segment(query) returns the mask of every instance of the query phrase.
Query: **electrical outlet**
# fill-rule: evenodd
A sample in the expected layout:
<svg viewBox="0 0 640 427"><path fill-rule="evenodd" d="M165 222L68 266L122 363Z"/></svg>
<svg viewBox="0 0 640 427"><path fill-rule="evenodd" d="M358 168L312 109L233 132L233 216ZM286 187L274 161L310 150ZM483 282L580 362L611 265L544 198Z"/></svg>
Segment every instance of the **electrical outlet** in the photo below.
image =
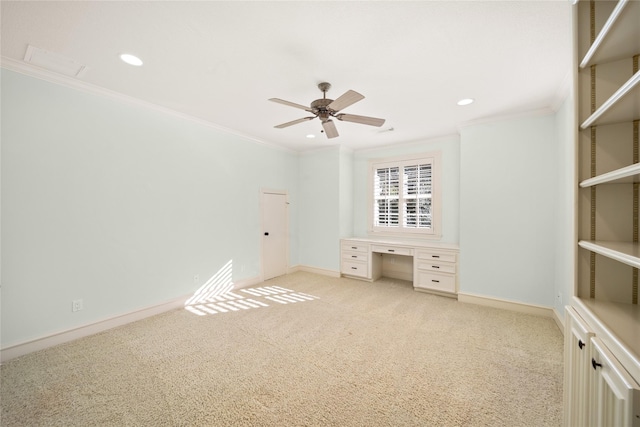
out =
<svg viewBox="0 0 640 427"><path fill-rule="evenodd" d="M562 294L559 293L557 296L558 302L560 304L562 304Z"/></svg>
<svg viewBox="0 0 640 427"><path fill-rule="evenodd" d="M81 299L77 299L79 300L73 300L72 303L72 311L75 312L79 311L83 309L83 300Z"/></svg>
<svg viewBox="0 0 640 427"><path fill-rule="evenodd" d="M193 276L193 280L195 285L198 285L200 280L199 275L198 276L197 274Z"/></svg>

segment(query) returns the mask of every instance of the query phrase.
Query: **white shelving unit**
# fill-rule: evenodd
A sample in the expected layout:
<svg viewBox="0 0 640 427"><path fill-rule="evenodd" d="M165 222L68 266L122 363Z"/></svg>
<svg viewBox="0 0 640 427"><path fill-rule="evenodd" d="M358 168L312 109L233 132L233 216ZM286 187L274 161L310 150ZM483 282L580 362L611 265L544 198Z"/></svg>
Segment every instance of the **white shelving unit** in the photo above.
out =
<svg viewBox="0 0 640 427"><path fill-rule="evenodd" d="M640 268L640 244L631 242L603 241L591 241L581 240L578 245L583 248L608 258L628 265L635 268Z"/></svg>
<svg viewBox="0 0 640 427"><path fill-rule="evenodd" d="M591 65L611 62L619 59L632 57L640 51L640 26L638 20L638 16L640 16L640 2L629 0L622 0L618 2L587 52L583 57L579 67L583 69Z"/></svg>
<svg viewBox="0 0 640 427"><path fill-rule="evenodd" d="M640 162L632 165L615 170L580 182L580 187L585 188L602 184L626 184L640 182Z"/></svg>
<svg viewBox="0 0 640 427"><path fill-rule="evenodd" d="M579 63L577 74L578 139L577 144L578 174L578 191L577 222L578 226L577 265L577 282L565 326L565 425L570 426L579 421L583 425L611 425L640 426L640 307L638 303L638 284L640 277L640 152L638 137L640 117L640 71L637 64L640 51L640 0L596 1L582 0L575 6L576 48Z"/></svg>
<svg viewBox="0 0 640 427"><path fill-rule="evenodd" d="M637 72L626 82L589 117L582 123L581 128L583 130L593 126L612 124L632 121L640 119L640 72Z"/></svg>

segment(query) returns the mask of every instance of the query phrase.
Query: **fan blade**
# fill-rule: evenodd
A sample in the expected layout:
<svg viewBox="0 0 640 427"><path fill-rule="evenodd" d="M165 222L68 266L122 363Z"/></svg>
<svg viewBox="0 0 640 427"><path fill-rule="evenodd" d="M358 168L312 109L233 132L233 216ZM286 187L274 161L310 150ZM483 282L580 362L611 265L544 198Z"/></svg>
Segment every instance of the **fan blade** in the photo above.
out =
<svg viewBox="0 0 640 427"><path fill-rule="evenodd" d="M379 127L383 125L386 119L381 119L377 118L364 116L348 114L340 114L335 116L338 120L357 123L362 124Z"/></svg>
<svg viewBox="0 0 640 427"><path fill-rule="evenodd" d="M326 107L336 112L341 110L365 98L364 96L352 90L348 90L348 91L332 102Z"/></svg>
<svg viewBox="0 0 640 427"><path fill-rule="evenodd" d="M311 108L303 105L291 102L276 98L271 98L268 100L274 102L293 107L305 110L305 111L312 112Z"/></svg>
<svg viewBox="0 0 640 427"><path fill-rule="evenodd" d="M339 136L338 132L335 126L335 123L331 120L327 120L322 122L322 125L326 135L327 135L327 138L333 138Z"/></svg>
<svg viewBox="0 0 640 427"><path fill-rule="evenodd" d="M315 116L311 117L307 117L299 119L290 122L284 123L273 127L280 129L283 128L307 121L315 118Z"/></svg>

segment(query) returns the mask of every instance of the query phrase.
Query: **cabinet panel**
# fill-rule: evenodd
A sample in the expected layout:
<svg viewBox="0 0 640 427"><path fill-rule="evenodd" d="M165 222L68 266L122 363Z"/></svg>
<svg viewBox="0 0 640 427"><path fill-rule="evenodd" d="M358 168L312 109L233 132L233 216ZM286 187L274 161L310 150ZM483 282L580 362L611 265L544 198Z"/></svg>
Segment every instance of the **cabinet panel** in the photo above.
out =
<svg viewBox="0 0 640 427"><path fill-rule="evenodd" d="M422 271L418 270L415 280L414 287L419 288L432 290L451 293L456 293L456 277L452 275L447 275Z"/></svg>
<svg viewBox="0 0 640 427"><path fill-rule="evenodd" d="M456 263L456 255L455 253L433 250L419 250L417 253L418 260L433 260L440 261Z"/></svg>
<svg viewBox="0 0 640 427"><path fill-rule="evenodd" d="M426 261L419 261L417 266L418 270L443 273L456 274L456 268L455 264L449 263L429 261L425 262Z"/></svg>
<svg viewBox="0 0 640 427"><path fill-rule="evenodd" d="M343 261L342 266L342 273L348 275L356 276L366 278L368 278L368 265L367 263L352 261Z"/></svg>
<svg viewBox="0 0 640 427"><path fill-rule="evenodd" d="M603 426L640 426L640 386L634 381L598 337L592 338L591 359L592 366L591 385L591 412L590 416L592 425Z"/></svg>
<svg viewBox="0 0 640 427"><path fill-rule="evenodd" d="M346 261L355 261L368 262L369 258L369 257L368 253L364 252L343 251L342 255L342 259Z"/></svg>
<svg viewBox="0 0 640 427"><path fill-rule="evenodd" d="M589 409L588 405L590 386L590 358L591 338L595 335L572 307L567 307L565 319L565 388L564 392L565 426L589 426Z"/></svg>
<svg viewBox="0 0 640 427"><path fill-rule="evenodd" d="M382 253L387 253L391 254L400 255L413 256L413 249L409 248L394 246L376 245L372 245L371 252Z"/></svg>
<svg viewBox="0 0 640 427"><path fill-rule="evenodd" d="M369 251L369 246L370 245L357 242L346 242L341 245L342 252L343 251L351 251L368 253Z"/></svg>

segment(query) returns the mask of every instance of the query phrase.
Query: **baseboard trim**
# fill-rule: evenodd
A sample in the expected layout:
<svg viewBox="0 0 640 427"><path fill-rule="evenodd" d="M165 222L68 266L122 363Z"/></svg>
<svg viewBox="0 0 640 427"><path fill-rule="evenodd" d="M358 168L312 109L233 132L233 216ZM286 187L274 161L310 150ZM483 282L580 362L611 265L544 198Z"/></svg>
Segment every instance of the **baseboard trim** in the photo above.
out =
<svg viewBox="0 0 640 427"><path fill-rule="evenodd" d="M559 313L555 307L552 309L553 313L553 318L561 332L564 336L564 320L563 316Z"/></svg>
<svg viewBox="0 0 640 427"><path fill-rule="evenodd" d="M295 265L297 266L290 267L288 271L289 274L299 271L307 272L327 276L337 278L341 277L340 272L332 270L302 265Z"/></svg>
<svg viewBox="0 0 640 427"><path fill-rule="evenodd" d="M51 334L38 338L9 346L0 350L0 363L31 353L95 334L110 329L147 318L156 315L175 309L184 307L185 303L194 295L191 293L165 302L101 320L81 326ZM234 283L234 289L240 289L246 287L253 286L261 282L260 278L251 278Z"/></svg>
<svg viewBox="0 0 640 427"><path fill-rule="evenodd" d="M254 286L259 284L263 282L263 281L260 276L255 276L257 277L242 280L238 282L234 282L234 289L240 289Z"/></svg>
<svg viewBox="0 0 640 427"><path fill-rule="evenodd" d="M524 313L553 318L555 317L552 308L548 307L530 304L497 298L477 295L460 292L458 294L458 301L460 302L486 306Z"/></svg>

